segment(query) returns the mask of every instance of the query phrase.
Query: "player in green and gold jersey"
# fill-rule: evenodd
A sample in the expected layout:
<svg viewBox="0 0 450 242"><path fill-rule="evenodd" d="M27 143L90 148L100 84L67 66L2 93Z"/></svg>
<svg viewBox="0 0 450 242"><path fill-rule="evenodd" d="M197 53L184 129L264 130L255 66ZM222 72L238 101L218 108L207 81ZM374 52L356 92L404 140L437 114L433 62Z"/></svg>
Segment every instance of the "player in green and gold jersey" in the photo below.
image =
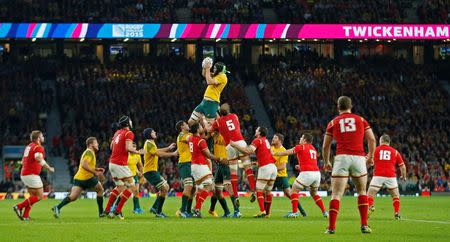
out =
<svg viewBox="0 0 450 242"><path fill-rule="evenodd" d="M178 170L180 179L183 183L183 191L181 208L176 212L176 216L184 218L190 217L193 198L194 197L193 178L191 172L191 154L187 140L192 134L189 131L189 126L186 122L181 120L176 123L175 127L179 134L177 138L177 152L179 156L178 161Z"/></svg>
<svg viewBox="0 0 450 242"><path fill-rule="evenodd" d="M99 216L104 218L105 216L103 209L103 194L104 190L102 184L98 180L97 176L102 176L104 172L104 168L96 168L96 153L99 148L98 140L94 137L89 137L86 141L87 148L83 153L81 157L79 167L77 172L74 177L73 182L73 186L69 195L65 198L57 205L52 208L53 213L55 218L60 218L60 210L66 205L71 202L75 201L79 196L83 190L94 189L97 193L97 201Z"/></svg>
<svg viewBox="0 0 450 242"><path fill-rule="evenodd" d="M143 167L144 176L148 182L155 187L160 192L152 207L149 212L156 214L156 217L164 218L168 217L162 211L162 209L167 193L169 190L169 186L167 182L160 174L158 170L158 164L159 158L172 157L179 155L175 152L170 152L170 150L174 149L176 145L174 143L169 146L165 148L158 149L156 143L157 133L151 128L146 128L143 133L143 137L145 140L143 151L144 149L144 169Z"/></svg>
<svg viewBox="0 0 450 242"><path fill-rule="evenodd" d="M230 176L230 170L228 165L220 164L216 164L216 169L214 177L215 187L215 194L211 198L211 205L209 210L209 214L210 214L214 217L218 217L218 215L215 211L215 206L218 200L221 205L224 211L222 218L228 218L231 214L227 205L227 203L223 195L223 191L224 189L230 193L232 192ZM215 132L212 137L214 142L213 150L215 156L223 159L227 159L226 144L224 138L217 132Z"/></svg>
<svg viewBox="0 0 450 242"><path fill-rule="evenodd" d="M286 197L290 199L291 189L288 180L287 174L287 170L286 166L288 161L288 156L287 155L283 156L274 156L275 160L276 160L275 164L278 171L276 180L274 184L274 188L278 189L283 191ZM272 154L278 153L286 150L283 145L284 139L284 135L280 134L281 133L276 133L273 137L271 150ZM298 208L302 216L306 216L306 213L299 202Z"/></svg>

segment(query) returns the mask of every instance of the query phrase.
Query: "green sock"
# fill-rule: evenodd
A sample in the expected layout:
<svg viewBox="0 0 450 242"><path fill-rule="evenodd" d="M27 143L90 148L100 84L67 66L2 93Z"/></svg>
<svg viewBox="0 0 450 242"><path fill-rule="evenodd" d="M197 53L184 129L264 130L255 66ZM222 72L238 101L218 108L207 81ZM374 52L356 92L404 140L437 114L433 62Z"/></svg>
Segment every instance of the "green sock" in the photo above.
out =
<svg viewBox="0 0 450 242"><path fill-rule="evenodd" d="M216 210L215 209L216 204L218 200L216 196L214 194L211 198L211 202L210 209L208 210L212 211Z"/></svg>
<svg viewBox="0 0 450 242"><path fill-rule="evenodd" d="M152 206L153 209L157 210L159 205L158 205L160 200L160 196L157 196L157 197L153 205Z"/></svg>
<svg viewBox="0 0 450 242"><path fill-rule="evenodd" d="M133 204L134 210L139 209L140 209L139 198L135 196L134 198L133 196Z"/></svg>
<svg viewBox="0 0 450 242"><path fill-rule="evenodd" d="M229 214L230 212L226 201L223 197L222 199L219 199L219 203L220 203L222 208L223 208L225 214Z"/></svg>
<svg viewBox="0 0 450 242"><path fill-rule="evenodd" d="M99 214L102 214L104 212L103 207L103 196L97 196L96 201L97 199L97 203Z"/></svg>
<svg viewBox="0 0 450 242"><path fill-rule="evenodd" d="M182 212L186 212L188 199L188 196L183 195L182 198L182 202L180 211Z"/></svg>
<svg viewBox="0 0 450 242"><path fill-rule="evenodd" d="M191 213L193 211L191 211L193 200L194 199L189 198L187 202L187 206L186 211L187 213Z"/></svg>
<svg viewBox="0 0 450 242"><path fill-rule="evenodd" d="M160 199L158 205L157 212L159 215L162 211L162 208L164 204L165 200L165 196L160 196L159 199Z"/></svg>
<svg viewBox="0 0 450 242"><path fill-rule="evenodd" d="M70 197L65 197L57 206L60 211L62 208L63 207L72 201L68 198Z"/></svg>

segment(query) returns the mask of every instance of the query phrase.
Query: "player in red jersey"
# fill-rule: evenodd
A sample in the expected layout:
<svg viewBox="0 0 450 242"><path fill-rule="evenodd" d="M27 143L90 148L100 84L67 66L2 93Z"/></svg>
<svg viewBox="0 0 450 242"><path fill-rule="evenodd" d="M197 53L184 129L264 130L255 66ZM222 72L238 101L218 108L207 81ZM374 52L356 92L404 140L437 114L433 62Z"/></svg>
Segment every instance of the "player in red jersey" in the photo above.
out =
<svg viewBox="0 0 450 242"><path fill-rule="evenodd" d="M238 186L238 159L241 159L242 161L249 185L250 189L252 192L251 203L257 199L254 193L255 189L255 179L251 164L250 157L230 145L231 141L242 147L248 147L241 133L239 120L237 115L230 112L230 106L227 102L221 105L219 112L221 116L212 125L212 131L218 131L224 138L226 145L227 157L230 163L230 174L233 194L230 194L233 200L233 203L235 207L235 211L232 217L240 217L241 215L239 211Z"/></svg>
<svg viewBox="0 0 450 242"><path fill-rule="evenodd" d="M133 176L128 166L128 152L137 154L141 153L133 146L134 134L130 129L132 128L132 120L127 116L122 116L118 122L120 129L116 131L110 145L112 151L109 163L109 170L116 186L111 192L105 211L109 218L113 218L116 216L121 219L124 219L121 211L125 203L133 194L135 189ZM114 212L111 211L111 207L120 195L120 200Z"/></svg>
<svg viewBox="0 0 450 242"><path fill-rule="evenodd" d="M399 213L400 207L400 196L397 182L396 177L396 165L400 168L401 175L400 179L406 180L406 168L403 160L401 154L397 150L390 146L391 139L389 135L385 134L380 137L380 145L375 149L374 160L374 175L371 181L368 192L369 214L373 213L375 210L373 197L382 187L384 185L386 186L393 200L394 214L395 219L399 220L401 218Z"/></svg>
<svg viewBox="0 0 450 242"><path fill-rule="evenodd" d="M299 199L299 192L305 188L309 188L311 196L314 200L316 204L321 210L324 217L328 217L328 213L325 208L323 202L321 198L317 193L319 185L321 180L321 176L317 162L317 151L312 144L313 140L313 135L309 133L305 133L300 137L299 144L295 146L295 147L285 151L275 153L274 156L292 155L296 153L298 161L298 166L295 168L300 168L300 172L298 176L292 186L291 196L292 210L286 217L291 218L295 218L299 217L298 207Z"/></svg>
<svg viewBox="0 0 450 242"><path fill-rule="evenodd" d="M195 123L190 126L190 132L192 135L187 139L192 157L191 169L192 173L196 186L197 190L196 197L196 203L195 208L193 212L193 217L201 218L201 208L203 203L206 199L210 192L214 191L213 179L212 170L212 164L208 159L214 160L226 164L228 164L227 160L221 159L211 154L207 146L206 142L201 136L204 130L199 123Z"/></svg>
<svg viewBox="0 0 450 242"><path fill-rule="evenodd" d="M42 131L36 130L32 131L30 135L31 143L25 148L22 160L21 179L27 188L30 197L22 202L14 206L13 209L16 214L20 220L26 221L30 220L29 214L32 207L37 202L42 199L43 191L43 184L41 179L39 175L43 167L50 171L50 172L54 172L54 168L48 165L44 158L45 158L45 151L41 144L45 141Z"/></svg>
<svg viewBox="0 0 450 242"><path fill-rule="evenodd" d="M257 218L268 217L270 213L270 209L272 201L272 196L271 191L277 176L277 168L275 165L275 160L271 153L271 146L269 142L266 138L268 132L267 128L263 127L257 127L255 134L255 138L249 146L242 146L236 142L230 142L230 145L238 150L244 154L250 155L251 154L256 154L259 169L258 170L258 174L256 186L256 194L260 210L258 214L253 217Z"/></svg>
<svg viewBox="0 0 450 242"><path fill-rule="evenodd" d="M362 233L371 233L371 230L367 223L368 211L368 199L366 194L367 174L367 170L366 163L371 164L373 160L376 143L375 137L369 124L365 119L355 114L351 114L352 102L350 98L346 96L342 96L338 98L337 107L339 115L330 122L327 126L323 144L323 154L326 171L332 169L332 177L331 181L332 191L332 196L329 209L329 224L326 233L331 234L335 234L337 216L339 211L340 201L346 187L349 175L352 176L352 180L355 184L358 195L358 206L360 214L361 229ZM330 151L331 145L333 138L336 142L336 154L333 168L330 162ZM365 138L368 144L368 153L366 158L363 144Z"/></svg>

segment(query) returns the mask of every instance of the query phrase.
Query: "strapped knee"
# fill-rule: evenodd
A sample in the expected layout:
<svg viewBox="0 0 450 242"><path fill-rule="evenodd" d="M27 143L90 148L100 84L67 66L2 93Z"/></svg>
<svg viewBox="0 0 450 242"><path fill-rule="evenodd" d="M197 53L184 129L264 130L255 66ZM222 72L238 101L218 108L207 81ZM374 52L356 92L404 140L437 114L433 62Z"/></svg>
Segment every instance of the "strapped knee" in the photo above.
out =
<svg viewBox="0 0 450 242"><path fill-rule="evenodd" d="M194 183L193 179L192 177L188 177L183 180L183 185L184 187L189 186L191 186L192 187Z"/></svg>

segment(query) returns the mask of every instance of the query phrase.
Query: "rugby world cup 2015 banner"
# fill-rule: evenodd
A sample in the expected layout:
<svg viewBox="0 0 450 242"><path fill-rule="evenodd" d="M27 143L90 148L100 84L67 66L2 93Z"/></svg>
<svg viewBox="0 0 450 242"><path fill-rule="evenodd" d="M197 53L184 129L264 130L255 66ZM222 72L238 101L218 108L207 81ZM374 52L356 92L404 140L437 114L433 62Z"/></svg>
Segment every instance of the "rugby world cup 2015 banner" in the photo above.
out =
<svg viewBox="0 0 450 242"><path fill-rule="evenodd" d="M171 38L184 39L257 39L342 39L420 39L437 40L450 38L450 24L434 24L430 25L422 24L182 24L155 24L107 23L103 24L81 23L0 23L0 38L65 38L69 39L92 38L128 38L159 39Z"/></svg>

